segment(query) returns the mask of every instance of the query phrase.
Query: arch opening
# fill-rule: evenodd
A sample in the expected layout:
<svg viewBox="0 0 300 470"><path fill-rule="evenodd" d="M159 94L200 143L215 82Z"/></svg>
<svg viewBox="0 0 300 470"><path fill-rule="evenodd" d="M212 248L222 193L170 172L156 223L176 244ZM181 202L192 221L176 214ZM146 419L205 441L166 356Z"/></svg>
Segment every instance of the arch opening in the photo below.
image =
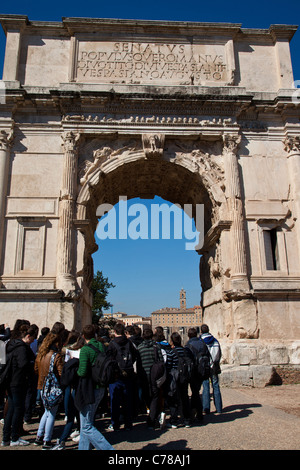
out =
<svg viewBox="0 0 300 470"><path fill-rule="evenodd" d="M156 196L174 205L179 205L182 209L189 208L189 214L195 222L195 228L199 229L196 215L198 206L202 207L203 218L201 228L203 237L210 230L216 219L216 203L207 189L207 181L205 185L197 166L189 165L184 161L172 161L169 157L148 159L143 155L129 158L129 161L118 159L118 164L110 168L111 160L97 167L95 171L91 171L88 179L84 180L77 202L77 218L88 220L88 229L84 230L83 268L76 274L82 277L82 284L84 293L85 303L89 310L91 300L89 294L89 287L94 275L93 254L99 250L94 238L98 223L97 209L101 206L113 207L120 201L120 197L126 198L127 201L137 199L153 201ZM200 272L201 283L199 279L199 269L196 276L199 283L199 301L201 294L201 285L203 281L203 277ZM208 277L205 282L206 288L210 283ZM210 276L205 270L205 277Z"/></svg>

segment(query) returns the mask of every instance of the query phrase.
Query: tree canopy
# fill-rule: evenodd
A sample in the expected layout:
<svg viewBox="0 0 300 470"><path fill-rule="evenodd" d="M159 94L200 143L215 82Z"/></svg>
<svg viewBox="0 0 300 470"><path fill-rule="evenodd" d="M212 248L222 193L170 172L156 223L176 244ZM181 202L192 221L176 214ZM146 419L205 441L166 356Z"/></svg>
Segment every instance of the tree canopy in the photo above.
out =
<svg viewBox="0 0 300 470"><path fill-rule="evenodd" d="M103 275L102 271L97 271L92 282L91 287L91 292L93 296L92 319L93 323L98 323L99 319L103 316L103 312L108 309L112 307L112 305L107 299L109 293L109 289L115 287L114 283L109 282L108 278Z"/></svg>

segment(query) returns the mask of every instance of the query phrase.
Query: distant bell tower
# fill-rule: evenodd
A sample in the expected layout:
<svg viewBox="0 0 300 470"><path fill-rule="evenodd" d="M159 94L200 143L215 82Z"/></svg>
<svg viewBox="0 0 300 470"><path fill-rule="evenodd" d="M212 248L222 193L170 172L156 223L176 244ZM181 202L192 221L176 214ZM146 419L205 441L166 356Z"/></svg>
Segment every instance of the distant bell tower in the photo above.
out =
<svg viewBox="0 0 300 470"><path fill-rule="evenodd" d="M186 308L186 291L183 289L181 289L180 292L180 308L181 310L185 310Z"/></svg>

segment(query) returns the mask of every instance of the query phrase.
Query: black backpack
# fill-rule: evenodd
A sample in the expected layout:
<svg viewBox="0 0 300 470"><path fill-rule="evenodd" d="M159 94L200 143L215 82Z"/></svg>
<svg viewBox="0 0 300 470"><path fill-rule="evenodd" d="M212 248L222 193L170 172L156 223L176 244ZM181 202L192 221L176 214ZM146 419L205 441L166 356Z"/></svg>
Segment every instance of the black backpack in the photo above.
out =
<svg viewBox="0 0 300 470"><path fill-rule="evenodd" d="M194 369L194 362L193 358L189 355L185 348L184 351L184 355L180 356L176 348L172 349L176 354L178 358L178 364L177 368L178 372L178 382L182 384L184 383L188 383L192 380Z"/></svg>
<svg viewBox="0 0 300 470"><path fill-rule="evenodd" d="M97 352L97 356L95 361L92 367L92 378L94 383L101 386L107 386L115 381L119 370L118 363L113 357L108 355L91 344L87 343L93 350Z"/></svg>
<svg viewBox="0 0 300 470"><path fill-rule="evenodd" d="M117 342L113 341L112 343L116 349L117 351L115 360L117 361L121 376L123 377L127 377L129 375L133 375L134 369L134 363L131 350L131 343L129 340L124 344L126 345L120 346Z"/></svg>
<svg viewBox="0 0 300 470"><path fill-rule="evenodd" d="M199 339L202 343L202 348L199 350L195 348L191 345L190 348L194 354L195 358L195 375L203 381L203 380L207 380L210 376L210 370L211 372L210 363L210 354L206 344L204 342L200 337Z"/></svg>
<svg viewBox="0 0 300 470"><path fill-rule="evenodd" d="M159 388L165 383L166 379L166 369L164 361L159 359L158 352L158 346L154 344L154 349L155 359L153 365L151 366L150 373L150 380L151 384Z"/></svg>

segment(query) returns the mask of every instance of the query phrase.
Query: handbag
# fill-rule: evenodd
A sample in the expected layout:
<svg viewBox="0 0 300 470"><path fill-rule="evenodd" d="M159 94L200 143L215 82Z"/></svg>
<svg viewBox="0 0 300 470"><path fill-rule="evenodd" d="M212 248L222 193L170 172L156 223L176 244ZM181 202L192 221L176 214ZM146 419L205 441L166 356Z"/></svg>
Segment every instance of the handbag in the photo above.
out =
<svg viewBox="0 0 300 470"><path fill-rule="evenodd" d="M44 407L48 410L57 405L62 401L63 397L63 392L61 388L58 380L54 372L54 361L57 353L53 353L51 357L49 371L44 383L42 391L42 400Z"/></svg>

